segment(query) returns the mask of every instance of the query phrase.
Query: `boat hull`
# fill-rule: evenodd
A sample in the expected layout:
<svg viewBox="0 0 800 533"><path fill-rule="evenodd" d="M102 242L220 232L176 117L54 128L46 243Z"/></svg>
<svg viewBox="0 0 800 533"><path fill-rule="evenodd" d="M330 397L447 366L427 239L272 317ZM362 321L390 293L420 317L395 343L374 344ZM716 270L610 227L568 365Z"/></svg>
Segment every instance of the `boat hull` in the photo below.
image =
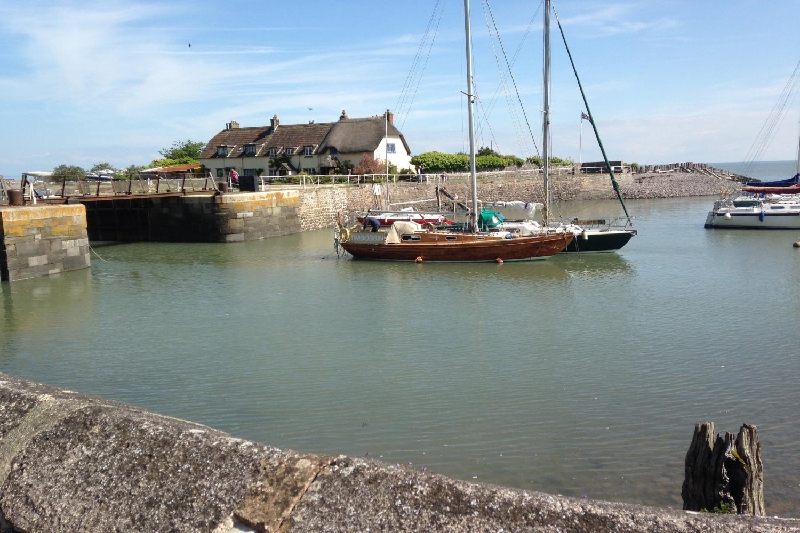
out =
<svg viewBox="0 0 800 533"><path fill-rule="evenodd" d="M465 234L438 232L416 234L420 240L407 240L394 244L382 242L358 242L356 238L341 243L342 247L356 259L393 261L438 262L484 262L517 261L541 259L555 255L563 250L575 237L569 233L543 236L506 238L486 237L479 234Z"/></svg>
<svg viewBox="0 0 800 533"><path fill-rule="evenodd" d="M762 210L758 207L746 208L725 208L714 210L708 213L705 228L761 229L800 229L800 204L793 207L787 207L781 212L774 212L774 210Z"/></svg>
<svg viewBox="0 0 800 533"><path fill-rule="evenodd" d="M614 252L626 245L632 237L636 235L636 230L604 230L588 229L575 236L575 238L567 245L563 251L565 253L591 253Z"/></svg>
<svg viewBox="0 0 800 533"><path fill-rule="evenodd" d="M743 187L742 191L745 192L761 194L796 194L800 193L800 184L793 184L795 185L781 186L747 186Z"/></svg>

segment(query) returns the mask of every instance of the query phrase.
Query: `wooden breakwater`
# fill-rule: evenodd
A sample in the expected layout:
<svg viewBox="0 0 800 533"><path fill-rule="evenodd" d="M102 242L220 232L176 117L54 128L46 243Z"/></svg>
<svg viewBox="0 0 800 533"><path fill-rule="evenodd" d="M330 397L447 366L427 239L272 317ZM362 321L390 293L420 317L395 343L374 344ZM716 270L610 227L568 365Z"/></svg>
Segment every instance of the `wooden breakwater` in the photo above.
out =
<svg viewBox="0 0 800 533"><path fill-rule="evenodd" d="M740 515L697 513L561 496L456 480L402 466L366 459L305 454L238 439L217 430L119 403L0 374L0 521L0 530L7 533L139 532L148 531L235 533L361 531L482 533L504 531L531 533L566 530L573 533L708 532L800 532L800 521Z"/></svg>

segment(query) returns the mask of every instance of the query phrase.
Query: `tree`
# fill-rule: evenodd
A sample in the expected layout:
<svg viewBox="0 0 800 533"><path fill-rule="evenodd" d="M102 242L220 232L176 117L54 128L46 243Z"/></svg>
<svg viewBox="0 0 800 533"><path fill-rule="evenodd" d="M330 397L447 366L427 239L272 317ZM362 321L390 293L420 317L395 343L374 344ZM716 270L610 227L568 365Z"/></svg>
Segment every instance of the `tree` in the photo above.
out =
<svg viewBox="0 0 800 533"><path fill-rule="evenodd" d="M149 166L153 167L177 165L198 163L203 149L205 147L205 143L188 140L186 141L175 141L171 147L158 151L163 157L160 159L154 159Z"/></svg>
<svg viewBox="0 0 800 533"><path fill-rule="evenodd" d="M352 171L354 167L353 163L348 160L341 161L337 157L333 157L333 161L335 161L336 165L334 169L334 174L344 175L348 174Z"/></svg>
<svg viewBox="0 0 800 533"><path fill-rule="evenodd" d="M426 152L413 157L410 162L417 168L424 167L425 172L437 173L440 172L465 172L469 170L469 156L465 154L447 154L440 152L434 151L432 152Z"/></svg>
<svg viewBox="0 0 800 533"><path fill-rule="evenodd" d="M571 158L564 159L557 157L551 157L548 163L552 166L571 166L575 164ZM526 159L526 162L533 164L541 168L543 165L543 161L542 157L538 156L531 156Z"/></svg>
<svg viewBox="0 0 800 533"><path fill-rule="evenodd" d="M284 172L284 164L289 165L291 158L285 154L281 154L269 160L269 168L275 172L275 174L282 175L281 173Z"/></svg>
<svg viewBox="0 0 800 533"><path fill-rule="evenodd" d="M482 147L477 151L476 156L494 156L503 157L497 152L489 147Z"/></svg>
<svg viewBox="0 0 800 533"><path fill-rule="evenodd" d="M144 169L144 166L131 165L124 170L123 175L126 179L131 180L138 178L140 170Z"/></svg>
<svg viewBox="0 0 800 533"><path fill-rule="evenodd" d="M109 171L109 170L113 172L115 170L113 166L109 163L104 161L97 163L91 167L90 172L93 173L98 173L104 171Z"/></svg>
<svg viewBox="0 0 800 533"><path fill-rule="evenodd" d="M76 166L68 166L63 164L53 168L53 179L57 181L75 181L85 178L86 172L83 168Z"/></svg>
<svg viewBox="0 0 800 533"><path fill-rule="evenodd" d="M353 173L358 175L371 174L384 174L386 171L386 165L384 161L375 158L369 154L364 154L360 161L353 170Z"/></svg>
<svg viewBox="0 0 800 533"><path fill-rule="evenodd" d="M175 141L171 147L167 149L160 150L159 153L166 159L177 160L175 159L189 158L198 161L205 145L203 142L194 142L190 140L184 141Z"/></svg>

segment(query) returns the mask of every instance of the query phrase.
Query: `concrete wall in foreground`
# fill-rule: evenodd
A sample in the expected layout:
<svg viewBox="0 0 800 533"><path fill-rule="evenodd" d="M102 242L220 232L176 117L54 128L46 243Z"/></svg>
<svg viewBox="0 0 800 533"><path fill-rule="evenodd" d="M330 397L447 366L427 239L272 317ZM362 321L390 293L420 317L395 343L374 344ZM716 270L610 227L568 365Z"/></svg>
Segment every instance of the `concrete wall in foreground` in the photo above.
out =
<svg viewBox="0 0 800 533"><path fill-rule="evenodd" d="M237 439L214 429L151 413L128 405L86 396L0 374L0 531L6 533L143 532L226 532L239 531L280 532L573 532L777 532L800 531L800 522L742 516L687 513L640 506L582 500L466 482L364 459L308 455Z"/></svg>
<svg viewBox="0 0 800 533"><path fill-rule="evenodd" d="M74 205L17 207L8 206L0 207L0 281L14 281L45 276L71 270L86 268L90 266L89 242L87 236L87 225L84 206Z"/></svg>

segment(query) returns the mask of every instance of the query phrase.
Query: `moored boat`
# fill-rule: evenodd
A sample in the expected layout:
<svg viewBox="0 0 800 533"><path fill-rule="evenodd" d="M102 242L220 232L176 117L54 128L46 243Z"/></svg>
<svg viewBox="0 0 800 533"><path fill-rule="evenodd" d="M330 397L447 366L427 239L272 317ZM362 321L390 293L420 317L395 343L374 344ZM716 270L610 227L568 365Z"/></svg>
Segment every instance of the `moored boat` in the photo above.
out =
<svg viewBox="0 0 800 533"><path fill-rule="evenodd" d="M616 224L621 218L615 218L612 223L606 224L606 220L577 221L567 224L558 222L550 223L549 218L550 205L549 182L549 108L550 74L549 28L550 0L544 0L544 43L545 47L543 131L544 197L544 224L548 230L565 231L575 236L562 251L566 253L605 252L614 252L626 245L637 232L632 226L632 221L621 195L614 173L613 166L610 164L576 70L559 21L557 19L559 27L587 112L585 115L589 120L610 175L612 185L624 213L624 225Z"/></svg>
<svg viewBox="0 0 800 533"><path fill-rule="evenodd" d="M386 231L354 231L350 233L344 228L340 229L342 247L356 259L428 262L497 262L531 260L548 257L558 253L575 238L571 233L565 232L558 234L530 236L521 236L508 232L463 232L443 230L427 230L412 222L396 222Z"/></svg>
<svg viewBox="0 0 800 533"><path fill-rule="evenodd" d="M789 198L777 200L745 196L734 198L726 198L715 202L713 208L708 214L704 227L709 228L764 229L800 229L800 198Z"/></svg>
<svg viewBox="0 0 800 533"><path fill-rule="evenodd" d="M742 190L742 194L735 193L717 200L707 215L704 228L765 229L800 229L800 135L798 135L798 146L795 175L790 178L782 180L762 182L761 181L747 182ZM800 62L799 62L778 101L790 101L800 86ZM766 146L775 132L770 129L760 133L754 145ZM768 122L779 122L786 109L785 105L775 107L768 118Z"/></svg>
<svg viewBox="0 0 800 533"><path fill-rule="evenodd" d="M473 85L469 0L464 0L465 37L466 49L466 69L470 157L471 208L468 214L469 220L461 230L424 227L412 222L395 221L387 231L381 230L376 223L369 232L364 222L362 229L355 228L349 229L340 224L336 237L336 247L340 246L355 258L362 259L394 261L477 262L493 261L497 262L539 259L557 254L573 240L574 236L568 232L553 234L522 235L509 231L481 231L479 227L479 204L477 196L476 157L474 117L475 96Z"/></svg>
<svg viewBox="0 0 800 533"><path fill-rule="evenodd" d="M616 224L620 219L613 220L608 224L605 219L585 221L577 220L565 227L576 236L562 252L569 253L591 253L614 252L625 246L637 233L635 229Z"/></svg>

